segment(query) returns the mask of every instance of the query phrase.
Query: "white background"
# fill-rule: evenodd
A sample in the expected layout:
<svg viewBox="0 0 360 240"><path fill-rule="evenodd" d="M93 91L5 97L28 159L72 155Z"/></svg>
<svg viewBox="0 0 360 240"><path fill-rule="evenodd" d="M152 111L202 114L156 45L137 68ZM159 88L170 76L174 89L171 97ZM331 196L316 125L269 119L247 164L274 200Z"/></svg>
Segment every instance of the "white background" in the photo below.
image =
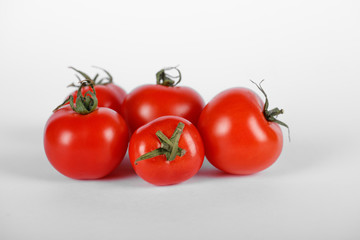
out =
<svg viewBox="0 0 360 240"><path fill-rule="evenodd" d="M360 229L359 121L360 61L360 1L180 1L49 1L42 0L24 1L1 0L0 5L0 185L0 239L205 239L360 239ZM59 104L70 91L64 87L76 79L68 66L74 66L93 74L92 65L102 66L112 73L116 82L129 92L138 85L155 82L155 74L161 67L178 65L183 74L182 85L195 88L207 102L220 91L236 86L245 86L256 90L249 80L259 81L265 79L263 86L269 95L271 107L285 108L285 114L279 118L291 126L292 143L287 143L284 129L285 144L282 154L275 164L263 172L250 176L229 176L215 169L205 160L204 166L195 177L181 184L167 187L155 187L137 177L126 159L114 173L106 179L94 181L78 181L67 178L55 171L47 161L43 148L43 128L53 108Z"/></svg>

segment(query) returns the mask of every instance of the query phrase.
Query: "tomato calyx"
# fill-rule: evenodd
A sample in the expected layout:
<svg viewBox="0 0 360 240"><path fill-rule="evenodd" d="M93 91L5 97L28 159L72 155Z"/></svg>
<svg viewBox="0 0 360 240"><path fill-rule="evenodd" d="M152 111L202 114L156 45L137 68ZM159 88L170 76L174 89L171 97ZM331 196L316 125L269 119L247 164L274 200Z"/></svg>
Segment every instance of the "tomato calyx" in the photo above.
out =
<svg viewBox="0 0 360 240"><path fill-rule="evenodd" d="M182 133L185 126L185 124L181 122L179 122L177 126L170 139L162 132L160 130L156 132L156 136L157 136L161 144L160 148L158 148L150 152L144 154L134 161L136 166L140 160L141 161L162 155L166 156L167 161L173 161L177 155L181 157L185 155L186 151L186 150L179 147L178 144Z"/></svg>
<svg viewBox="0 0 360 240"><path fill-rule="evenodd" d="M95 85L105 85L113 83L113 78L111 74L106 70L100 67L96 66L91 66L93 67L101 70L108 76L102 78L97 81L96 81L98 74L95 75L95 79L93 79L95 83Z"/></svg>
<svg viewBox="0 0 360 240"><path fill-rule="evenodd" d="M76 103L74 106L74 99L73 95L70 95L63 103L53 110L53 112L57 111L60 108L66 104L69 103L72 109L76 112L80 114L84 115L88 114L92 112L97 108L98 104L98 100L96 96L96 92L94 88L94 84L93 80L89 79L85 79L85 80L80 81L80 85L78 90L77 93ZM84 93L84 96L82 95L81 90L83 87L88 86L89 84L92 89L92 91L88 91Z"/></svg>
<svg viewBox="0 0 360 240"><path fill-rule="evenodd" d="M262 87L261 85L264 80L263 80L258 84L251 80L250 80L252 83L256 85L258 89L262 92L265 97L265 102L263 110L263 114L267 121L272 122L274 122L282 126L287 128L288 130L289 142L290 140L290 131L289 126L285 123L277 119L277 116L284 113L284 110L276 107L276 108L269 110L268 111L269 105L269 101L266 93Z"/></svg>
<svg viewBox="0 0 360 240"><path fill-rule="evenodd" d="M107 76L100 79L98 79L99 75L98 73L92 78L87 74L73 67L69 67L78 73L84 78L90 80L92 80L94 85L105 85L113 83L113 78L111 74L106 70L100 67L96 66L91 66L93 67L102 70ZM81 86L74 83L72 83L67 86L68 87L75 87L79 88ZM74 75L78 78L79 82L82 81L80 77L78 75Z"/></svg>
<svg viewBox="0 0 360 240"><path fill-rule="evenodd" d="M175 67L172 67L164 68L157 72L156 75L157 85L161 85L170 87L174 87L178 84L180 83L182 77L181 74L180 70L179 70L176 65ZM177 76L172 76L166 73L166 71L174 69L177 71L179 75ZM176 83L174 79L178 79Z"/></svg>

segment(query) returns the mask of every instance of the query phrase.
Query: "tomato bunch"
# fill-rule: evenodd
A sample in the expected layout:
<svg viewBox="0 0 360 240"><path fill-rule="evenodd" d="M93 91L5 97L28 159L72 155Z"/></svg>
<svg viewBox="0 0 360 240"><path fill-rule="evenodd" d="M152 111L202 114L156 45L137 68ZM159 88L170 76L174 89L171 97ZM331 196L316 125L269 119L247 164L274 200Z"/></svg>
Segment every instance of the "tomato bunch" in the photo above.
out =
<svg viewBox="0 0 360 240"><path fill-rule="evenodd" d="M203 99L195 90L188 87L177 86L181 80L181 73L177 67L161 69L156 75L156 85L141 85L128 94L116 84L108 71L97 67L105 73L106 77L99 79L99 73L92 78L87 74L70 66L78 75L79 85L73 84L69 85L79 87L61 105L56 108L46 124L44 134L44 148L50 163L63 175L76 179L95 179L104 177L110 173L121 163L127 150L130 161L137 175L153 185L172 185L188 180L198 172L202 165L205 156L213 166L229 174L252 174L266 169L278 159L283 147L283 137L280 126L289 127L276 117L283 113L282 109L276 108L269 110L269 100L261 84L254 83L265 97L265 102L251 89L235 87L221 92L205 105ZM168 70L176 70L179 75L174 77L168 74Z"/></svg>

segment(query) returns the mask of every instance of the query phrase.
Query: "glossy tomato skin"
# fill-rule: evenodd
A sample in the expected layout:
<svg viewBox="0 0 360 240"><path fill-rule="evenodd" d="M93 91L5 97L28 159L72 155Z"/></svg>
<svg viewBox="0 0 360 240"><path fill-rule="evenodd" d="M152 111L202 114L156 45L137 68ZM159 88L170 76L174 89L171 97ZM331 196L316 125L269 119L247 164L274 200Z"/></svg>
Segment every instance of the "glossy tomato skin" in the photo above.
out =
<svg viewBox="0 0 360 240"><path fill-rule="evenodd" d="M117 85L113 83L109 83L109 84L104 85L110 88L115 92L119 102L121 106L124 100L126 95L126 91Z"/></svg>
<svg viewBox="0 0 360 240"><path fill-rule="evenodd" d="M95 85L95 89L99 107L104 107L109 108L114 110L120 114L122 113L121 108L124 99L126 95L126 93L123 89L118 86L114 84L110 83L111 84L101 85ZM85 86L87 87L83 87L81 91L83 96L86 91L91 91L91 87L89 86ZM76 101L77 93L77 91L76 91L72 93L72 94L74 98L74 102Z"/></svg>
<svg viewBox="0 0 360 240"><path fill-rule="evenodd" d="M283 144L283 137L282 132L278 124L266 120L262 112L264 104L258 95L251 90L246 88L233 88L222 92L215 97L206 105L199 118L198 127L204 142L206 156L210 163L222 171L233 174L252 174L264 170L273 164L277 159L281 152Z"/></svg>
<svg viewBox="0 0 360 240"><path fill-rule="evenodd" d="M165 116L156 119L137 129L132 135L129 146L129 157L132 165L136 173L147 182L156 185L170 185L179 183L187 180L194 176L198 172L202 165L204 158L204 146L200 135L195 126L190 122L183 118L175 116ZM176 156L175 160L171 161L167 161L165 155L161 155L156 157L140 161L135 166L135 160L144 154L160 147L160 142L155 134L158 130L162 131L169 139L171 137L179 122L183 122L185 125L184 129L179 141L179 147L186 150L185 156Z"/></svg>
<svg viewBox="0 0 360 240"><path fill-rule="evenodd" d="M129 127L131 132L133 132L139 127L159 117L169 115L179 116L184 118L196 125L200 114L204 106L204 101L200 95L194 90L188 87L171 87L160 85L144 85L135 89L126 96L123 105L123 115Z"/></svg>
<svg viewBox="0 0 360 240"><path fill-rule="evenodd" d="M98 108L93 112L86 115L82 115L75 112L71 109L69 105L67 105L52 114L45 127L44 136L44 146L46 154L50 162L59 172L68 177L76 179L96 179L104 177L114 170L121 162L126 152L128 144L128 129L125 122L121 116L113 110L106 108Z"/></svg>

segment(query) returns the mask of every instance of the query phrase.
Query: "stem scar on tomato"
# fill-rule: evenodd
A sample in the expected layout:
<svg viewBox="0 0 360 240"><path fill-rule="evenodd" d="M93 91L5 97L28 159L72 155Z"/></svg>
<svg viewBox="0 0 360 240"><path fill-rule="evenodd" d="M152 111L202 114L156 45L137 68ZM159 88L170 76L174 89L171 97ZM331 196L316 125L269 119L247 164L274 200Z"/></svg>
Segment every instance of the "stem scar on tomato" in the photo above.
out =
<svg viewBox="0 0 360 240"><path fill-rule="evenodd" d="M185 126L185 124L181 122L179 122L177 126L170 139L162 132L160 130L156 132L156 136L157 136L161 144L160 148L158 148L150 152L144 154L137 159L135 161L135 165L137 165L139 161L140 161L152 158L157 156L164 155L166 156L167 161L172 161L177 157L175 156L179 156L181 157L185 155L186 151L186 150L179 147L178 144L182 133Z"/></svg>
<svg viewBox="0 0 360 240"><path fill-rule="evenodd" d="M281 121L277 119L277 116L284 113L284 110L282 109L276 108L269 110L268 111L269 105L269 101L266 93L262 87L261 85L264 80L260 81L260 83L258 84L251 80L250 80L252 83L256 85L258 89L262 92L265 97L265 101L263 111L263 115L265 116L266 120L270 122L274 122L288 129L288 134L289 142L291 141L290 134L290 130L288 125Z"/></svg>

